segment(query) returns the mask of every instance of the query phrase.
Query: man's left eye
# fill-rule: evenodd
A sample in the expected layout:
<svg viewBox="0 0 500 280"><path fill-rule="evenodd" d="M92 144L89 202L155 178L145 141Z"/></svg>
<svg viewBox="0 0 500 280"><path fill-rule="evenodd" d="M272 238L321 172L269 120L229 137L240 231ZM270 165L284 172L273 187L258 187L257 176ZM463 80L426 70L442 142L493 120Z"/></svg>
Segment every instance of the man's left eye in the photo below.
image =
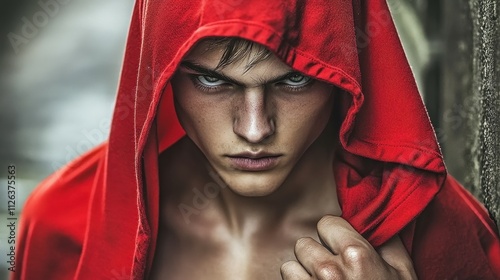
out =
<svg viewBox="0 0 500 280"><path fill-rule="evenodd" d="M289 86L300 86L305 85L311 81L311 78L303 75L301 74L292 74L294 75L290 76L282 81L285 84Z"/></svg>
<svg viewBox="0 0 500 280"><path fill-rule="evenodd" d="M225 81L211 76L203 75L201 75L196 77L197 79L202 85L210 87L218 86L222 85L226 83Z"/></svg>

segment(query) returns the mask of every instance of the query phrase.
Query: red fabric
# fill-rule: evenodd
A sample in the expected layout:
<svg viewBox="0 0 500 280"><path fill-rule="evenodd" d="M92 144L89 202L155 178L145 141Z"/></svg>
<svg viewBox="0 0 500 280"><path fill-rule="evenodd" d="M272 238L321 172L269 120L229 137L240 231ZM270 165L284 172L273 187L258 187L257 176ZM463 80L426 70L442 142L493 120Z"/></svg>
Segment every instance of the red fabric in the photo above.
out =
<svg viewBox="0 0 500 280"><path fill-rule="evenodd" d="M31 196L24 211L19 235L17 255L19 261L14 279L140 279L146 277L152 264L159 218L158 155L185 135L176 117L169 80L183 56L200 39L212 36L237 36L265 45L289 65L306 74L333 84L340 88L337 111L340 142L334 169L343 216L376 247L399 233L412 256L420 279L449 279L456 278L493 279L500 276L500 246L494 226L483 208L447 174L435 136L400 43L385 0L352 0L226 1L185 0L155 1L137 0L130 29L122 75L109 140L47 179Z"/></svg>

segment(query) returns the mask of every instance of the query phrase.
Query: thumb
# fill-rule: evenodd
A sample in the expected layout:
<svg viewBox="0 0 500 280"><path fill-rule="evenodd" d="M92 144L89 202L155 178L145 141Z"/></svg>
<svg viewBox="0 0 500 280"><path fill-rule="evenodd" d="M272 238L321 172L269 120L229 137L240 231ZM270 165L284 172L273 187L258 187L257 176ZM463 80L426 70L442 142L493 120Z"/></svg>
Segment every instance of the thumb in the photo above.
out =
<svg viewBox="0 0 500 280"><path fill-rule="evenodd" d="M384 261L397 271L401 279L417 279L417 277L413 265L412 261L399 236L397 235L391 239L377 249L377 251Z"/></svg>

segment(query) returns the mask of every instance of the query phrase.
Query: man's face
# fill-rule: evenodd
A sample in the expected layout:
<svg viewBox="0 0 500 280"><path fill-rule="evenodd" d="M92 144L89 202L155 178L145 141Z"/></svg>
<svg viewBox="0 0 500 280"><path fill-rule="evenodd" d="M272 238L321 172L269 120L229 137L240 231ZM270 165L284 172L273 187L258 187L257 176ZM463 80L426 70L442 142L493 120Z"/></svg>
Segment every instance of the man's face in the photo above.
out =
<svg viewBox="0 0 500 280"><path fill-rule="evenodd" d="M201 42L185 57L179 69L172 79L172 84L178 118L188 136L197 146L205 156L212 167L233 191L243 196L262 196L270 194L282 184L307 150L323 131L329 120L333 105L332 85L311 79L293 70L274 55L248 69L248 59L255 55L257 51L252 50L248 56L220 69L216 69L224 50L224 46L207 48L207 42Z"/></svg>

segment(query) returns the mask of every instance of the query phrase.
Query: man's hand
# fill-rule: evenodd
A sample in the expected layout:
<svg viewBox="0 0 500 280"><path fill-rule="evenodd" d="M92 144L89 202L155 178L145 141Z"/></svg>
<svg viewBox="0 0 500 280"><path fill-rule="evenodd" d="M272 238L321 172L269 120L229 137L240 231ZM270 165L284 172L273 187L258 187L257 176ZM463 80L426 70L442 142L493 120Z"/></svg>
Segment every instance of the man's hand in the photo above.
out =
<svg viewBox="0 0 500 280"><path fill-rule="evenodd" d="M287 280L320 279L326 280L335 279L417 279L411 259L398 236L394 237L376 251L349 223L340 217L330 216L325 216L318 223L318 234L323 245L311 238L302 238L297 241L295 248L295 254L298 261L289 261L282 265L281 270L282 279Z"/></svg>

